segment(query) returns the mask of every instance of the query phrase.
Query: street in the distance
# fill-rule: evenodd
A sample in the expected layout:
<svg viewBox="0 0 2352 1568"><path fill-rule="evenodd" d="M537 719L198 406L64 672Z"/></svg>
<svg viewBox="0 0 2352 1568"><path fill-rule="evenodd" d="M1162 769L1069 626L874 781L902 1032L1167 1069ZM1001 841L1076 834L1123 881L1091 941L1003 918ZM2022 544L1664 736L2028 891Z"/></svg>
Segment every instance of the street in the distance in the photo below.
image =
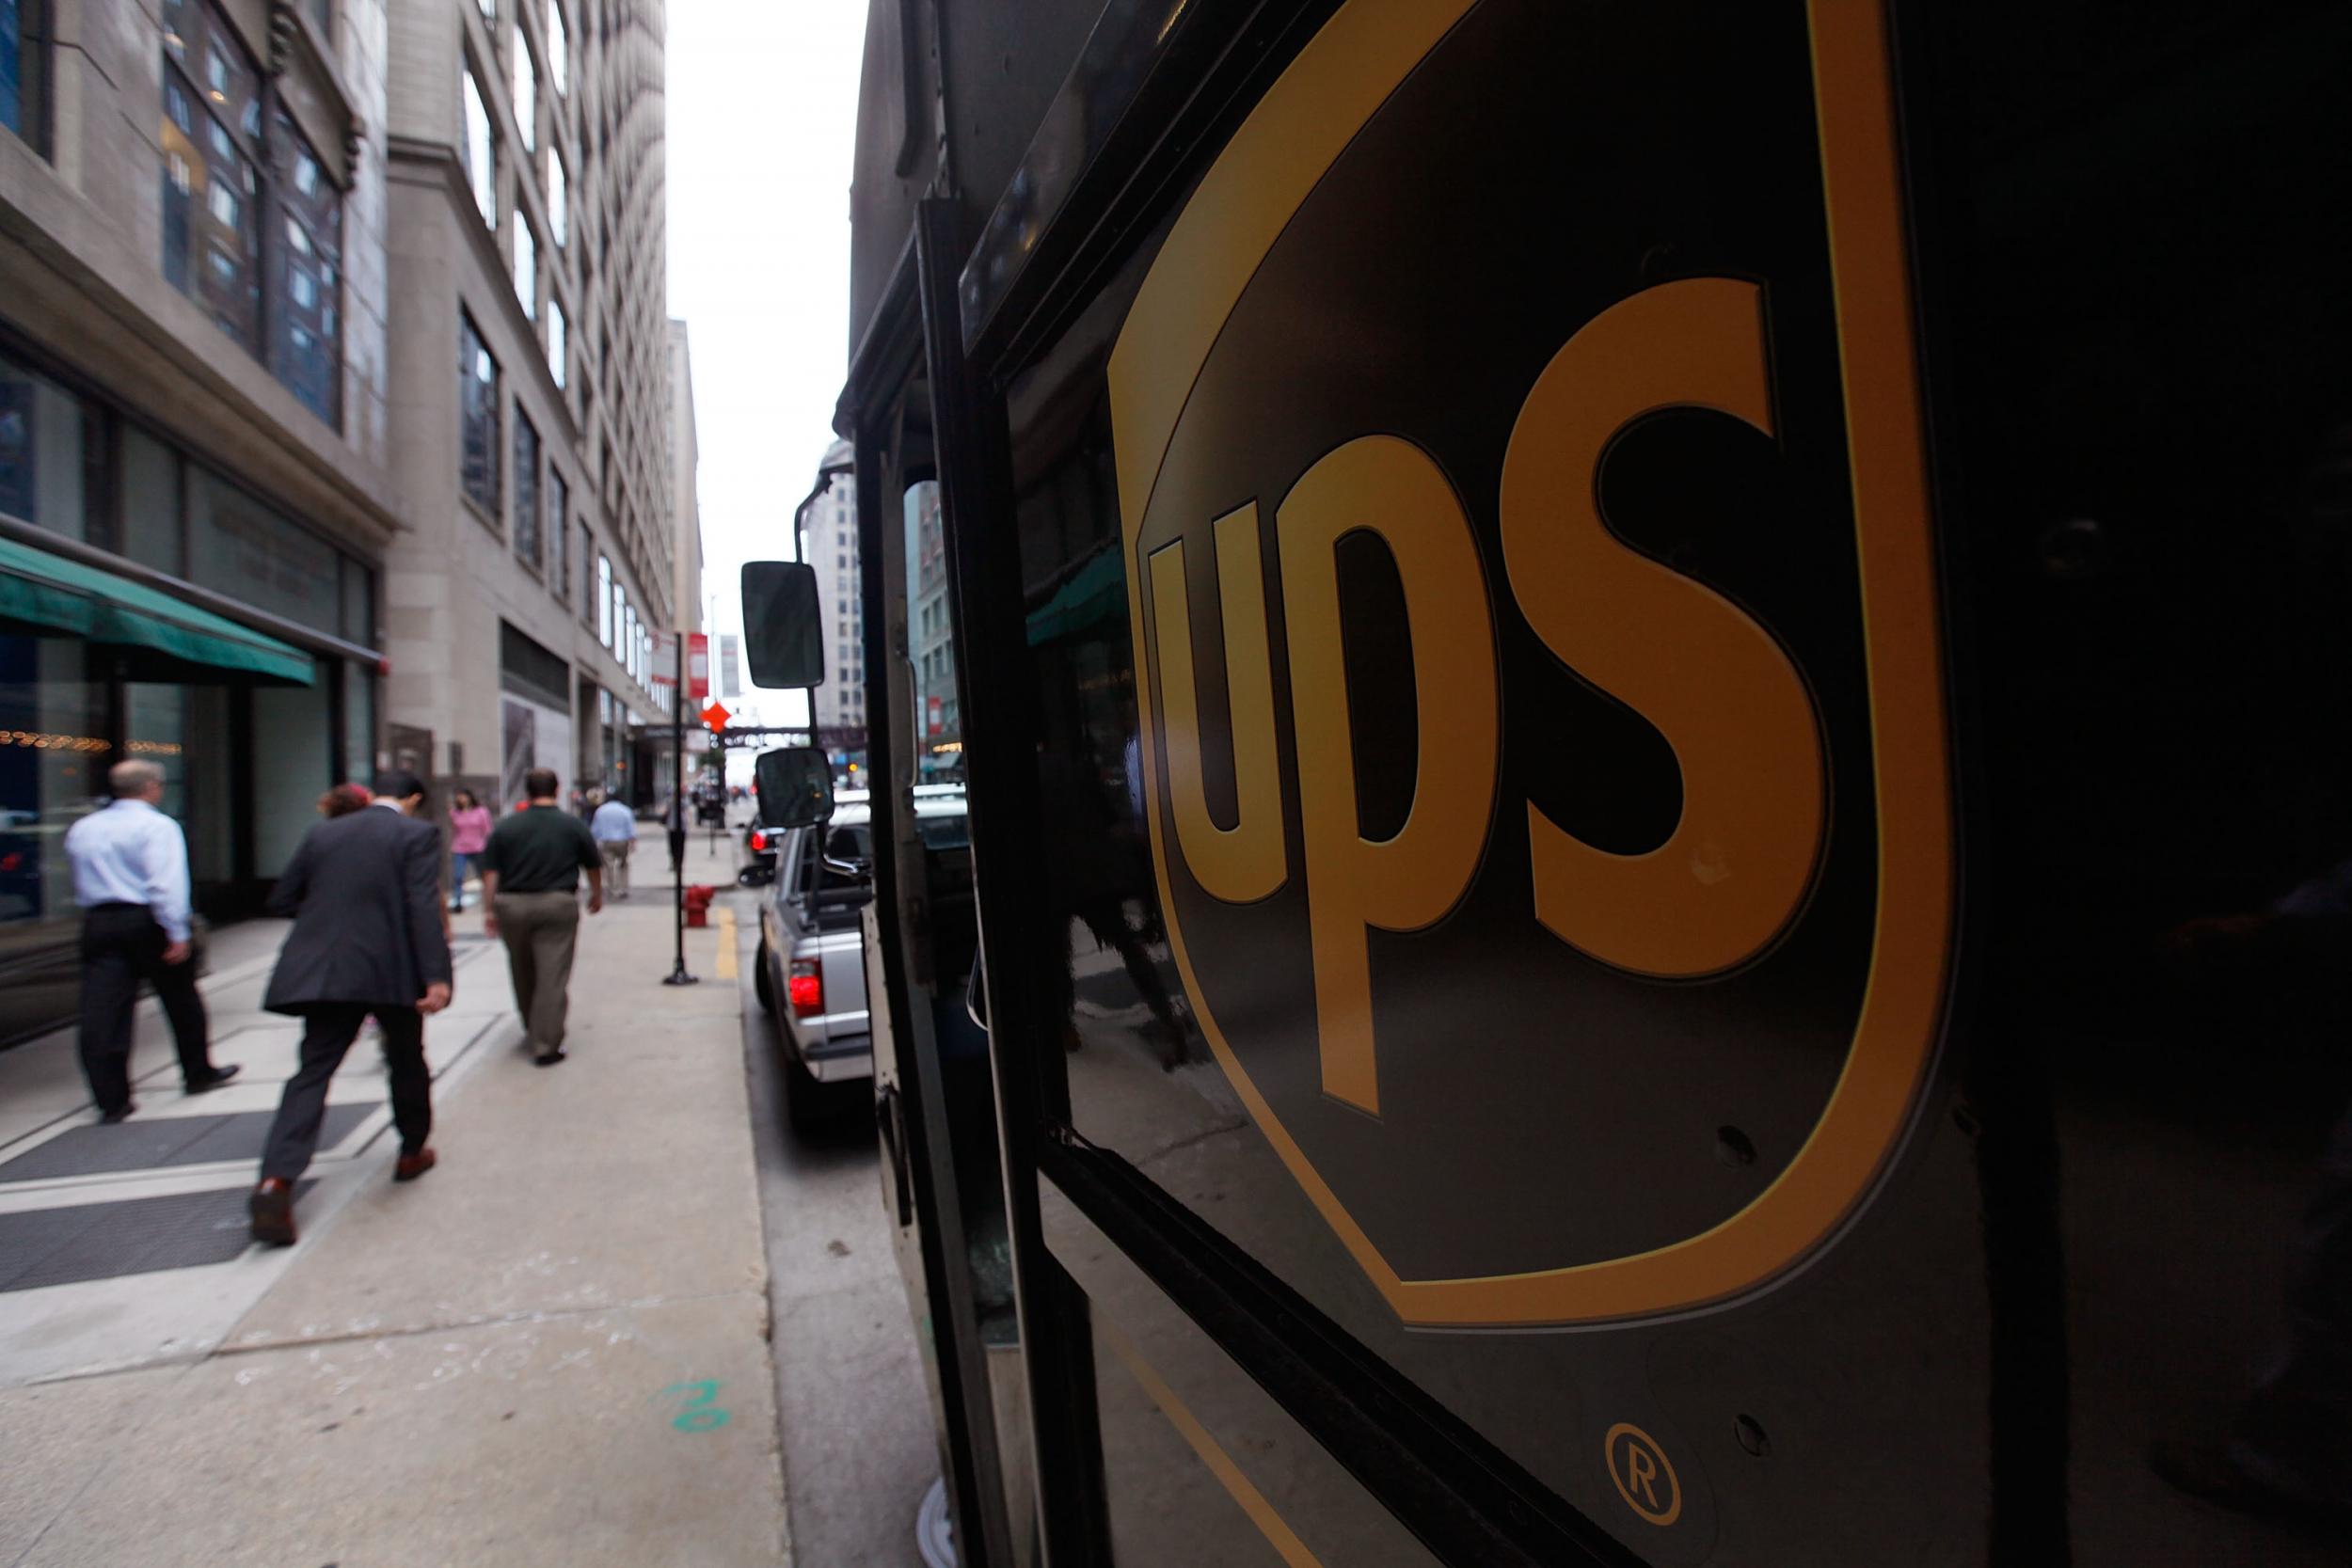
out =
<svg viewBox="0 0 2352 1568"><path fill-rule="evenodd" d="M930 1442L905 1309L881 1237L869 1148L811 1153L799 1172L755 1169L760 1076L743 1015L741 928L725 895L712 927L687 934L695 987L666 988L671 901L642 883L638 896L582 921L566 1062L543 1071L524 1053L501 953L459 915L455 1003L428 1023L442 1163L426 1180L395 1186L380 1067L363 1039L337 1077L299 1245L281 1251L248 1243L243 1209L260 1133L291 1065L294 1023L254 1011L281 927L256 923L222 939L206 986L219 1057L246 1064L238 1085L180 1099L162 1020L143 1006L134 1066L144 1105L119 1127L93 1127L67 1033L0 1053L0 1560L12 1564L261 1562L769 1564L787 1550L778 1390L836 1417L804 1491L812 1525L860 1509L859 1413L898 1378L897 1425ZM733 837L694 836L688 871L695 881L732 888ZM908 1542L927 1472L893 1477L890 1527L867 1538ZM845 1342L826 1315L866 1313L864 1354L807 1353ZM771 1326L798 1341L771 1362Z"/></svg>

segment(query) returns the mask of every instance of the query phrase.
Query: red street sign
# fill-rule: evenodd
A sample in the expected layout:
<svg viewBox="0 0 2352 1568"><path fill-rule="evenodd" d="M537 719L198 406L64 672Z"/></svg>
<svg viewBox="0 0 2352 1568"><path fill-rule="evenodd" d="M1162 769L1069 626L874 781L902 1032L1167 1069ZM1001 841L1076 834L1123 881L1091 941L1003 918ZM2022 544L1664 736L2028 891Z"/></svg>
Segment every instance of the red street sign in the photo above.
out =
<svg viewBox="0 0 2352 1568"><path fill-rule="evenodd" d="M700 716L706 724L714 731L723 730L732 716L731 712L722 704L715 701L700 711Z"/></svg>
<svg viewBox="0 0 2352 1568"><path fill-rule="evenodd" d="M698 700L710 698L708 673L708 640L706 633L689 634L687 648L688 696Z"/></svg>

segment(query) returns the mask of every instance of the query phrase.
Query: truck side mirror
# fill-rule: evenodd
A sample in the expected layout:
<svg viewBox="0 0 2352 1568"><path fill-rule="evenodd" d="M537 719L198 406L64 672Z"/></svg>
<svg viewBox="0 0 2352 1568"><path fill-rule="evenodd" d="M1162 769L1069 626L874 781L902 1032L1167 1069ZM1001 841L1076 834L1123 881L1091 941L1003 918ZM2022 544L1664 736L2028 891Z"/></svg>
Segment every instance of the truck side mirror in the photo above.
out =
<svg viewBox="0 0 2352 1568"><path fill-rule="evenodd" d="M744 619L744 647L752 683L758 688L784 689L805 689L824 685L823 620L814 567L803 562L748 562L741 567L740 587Z"/></svg>
<svg viewBox="0 0 2352 1568"><path fill-rule="evenodd" d="M755 762L755 787L759 821L764 828L778 829L816 826L830 820L834 811L831 766L824 751L811 747L776 748L760 753Z"/></svg>

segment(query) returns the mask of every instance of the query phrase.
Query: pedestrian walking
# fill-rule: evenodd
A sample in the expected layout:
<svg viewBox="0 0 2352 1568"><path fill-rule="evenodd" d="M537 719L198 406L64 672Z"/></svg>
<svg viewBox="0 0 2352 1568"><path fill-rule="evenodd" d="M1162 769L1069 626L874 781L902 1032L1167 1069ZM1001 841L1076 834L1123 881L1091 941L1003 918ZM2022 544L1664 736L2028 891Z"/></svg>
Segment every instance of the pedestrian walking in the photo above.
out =
<svg viewBox="0 0 2352 1568"><path fill-rule="evenodd" d="M333 785L315 804L320 816L329 819L348 815L366 808L372 801L372 793L363 786L349 782Z"/></svg>
<svg viewBox="0 0 2352 1568"><path fill-rule="evenodd" d="M589 828L602 858L606 871L605 886L614 899L625 900L628 897L628 866L637 833L634 813L617 800L607 800L596 808Z"/></svg>
<svg viewBox="0 0 2352 1568"><path fill-rule="evenodd" d="M304 1019L298 1068L284 1088L249 1206L252 1235L266 1243L294 1243L294 1186L313 1158L332 1078L371 1013L380 1029L399 1150L392 1179L410 1181L434 1167L429 1071L423 1051L423 1018L447 1006L452 993L452 956L439 900L440 833L432 822L419 819L426 802L425 786L413 773L395 769L377 773L370 807L319 823L306 835L271 894L271 910L294 919L263 997L264 1009Z"/></svg>
<svg viewBox="0 0 2352 1568"><path fill-rule="evenodd" d="M469 789L459 788L454 792L451 813L451 863L452 869L450 908L453 912L461 912L465 907L464 889L471 867L478 869L479 859L493 828L492 815Z"/></svg>
<svg viewBox="0 0 2352 1568"><path fill-rule="evenodd" d="M164 775L157 764L129 759L109 769L110 805L75 822L64 839L78 904L83 908L80 1057L102 1123L118 1124L134 1112L129 1075L137 985L143 980L153 988L172 1032L185 1093L198 1095L225 1083L240 1069L234 1063L215 1067L210 1060L207 1019L192 962L190 878L184 836L179 824L160 810Z"/></svg>
<svg viewBox="0 0 2352 1568"><path fill-rule="evenodd" d="M526 807L507 816L493 829L480 860L485 905L485 931L504 941L518 1011L525 1021L528 1045L537 1065L545 1067L563 1061L567 993L580 916L577 890L580 872L586 871L589 880L588 912L596 914L602 908L602 860L587 827L558 805L559 780L551 769L534 768L526 777Z"/></svg>

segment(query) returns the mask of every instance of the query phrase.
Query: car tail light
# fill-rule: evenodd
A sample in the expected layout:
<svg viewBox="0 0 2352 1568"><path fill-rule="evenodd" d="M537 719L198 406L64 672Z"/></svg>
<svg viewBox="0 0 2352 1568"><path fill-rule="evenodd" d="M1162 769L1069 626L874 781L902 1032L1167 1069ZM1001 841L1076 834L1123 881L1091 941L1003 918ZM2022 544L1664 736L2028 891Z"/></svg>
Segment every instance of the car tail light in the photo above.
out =
<svg viewBox="0 0 2352 1568"><path fill-rule="evenodd" d="M790 1006L797 1015L807 1016L820 1012L824 1006L823 983L818 961L811 959L796 959L791 962L787 984L787 993Z"/></svg>
<svg viewBox="0 0 2352 1568"><path fill-rule="evenodd" d="M750 847L755 853L766 853L770 847L765 831L755 830L751 836Z"/></svg>

